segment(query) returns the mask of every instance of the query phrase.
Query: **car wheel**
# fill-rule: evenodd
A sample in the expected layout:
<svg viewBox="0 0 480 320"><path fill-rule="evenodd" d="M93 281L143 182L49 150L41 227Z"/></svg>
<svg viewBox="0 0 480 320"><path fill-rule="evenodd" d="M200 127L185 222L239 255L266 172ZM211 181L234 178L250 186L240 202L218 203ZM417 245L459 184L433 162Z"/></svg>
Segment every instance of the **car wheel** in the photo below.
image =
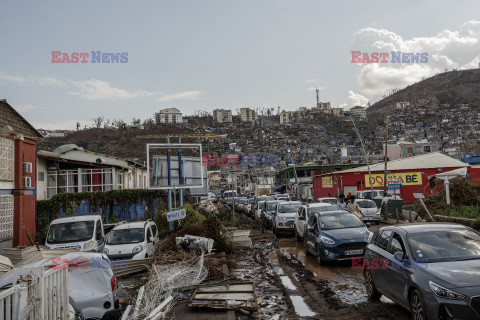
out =
<svg viewBox="0 0 480 320"><path fill-rule="evenodd" d="M306 256L310 256L312 255L309 251L307 247L306 239L304 237L303 246L304 244L305 254Z"/></svg>
<svg viewBox="0 0 480 320"><path fill-rule="evenodd" d="M378 292L374 284L372 275L370 271L371 270L365 270L364 274L365 282L365 286L369 299L374 300L379 300L382 295L382 294Z"/></svg>
<svg viewBox="0 0 480 320"><path fill-rule="evenodd" d="M296 227L294 227L295 237L297 241L302 241L302 239L298 233Z"/></svg>
<svg viewBox="0 0 480 320"><path fill-rule="evenodd" d="M411 294L410 299L410 307L412 314L412 319L415 320L425 320L427 319L425 310L423 300L418 290L415 289Z"/></svg>

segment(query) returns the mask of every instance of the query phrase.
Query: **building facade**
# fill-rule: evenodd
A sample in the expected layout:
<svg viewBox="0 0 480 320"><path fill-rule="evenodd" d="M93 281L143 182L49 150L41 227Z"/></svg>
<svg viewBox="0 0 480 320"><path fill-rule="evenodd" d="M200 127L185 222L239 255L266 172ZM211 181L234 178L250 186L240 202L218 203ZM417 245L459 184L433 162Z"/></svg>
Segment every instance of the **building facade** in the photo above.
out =
<svg viewBox="0 0 480 320"><path fill-rule="evenodd" d="M232 112L231 110L221 109L217 109L213 110L213 116L214 122L221 123L231 123L232 121Z"/></svg>
<svg viewBox="0 0 480 320"><path fill-rule="evenodd" d="M0 252L3 252L3 248L14 247L20 245L30 245L27 233L33 238L35 237L35 227L36 205L35 197L36 187L36 163L35 159L36 147L36 140L41 137L40 133L32 126L5 100L0 100Z"/></svg>
<svg viewBox="0 0 480 320"><path fill-rule="evenodd" d="M183 122L182 113L176 108L168 108L161 110L155 115L157 124L158 123L181 123Z"/></svg>
<svg viewBox="0 0 480 320"><path fill-rule="evenodd" d="M116 189L143 189L148 187L147 182L148 177L146 167L135 162L114 157L87 151L80 147L72 144L59 147L54 152L50 152L42 150L38 151L37 158L38 170L37 174L38 178L37 187L37 200L51 199L55 194L64 193L91 192L100 191L108 191Z"/></svg>
<svg viewBox="0 0 480 320"><path fill-rule="evenodd" d="M361 120L365 119L367 116L367 109L366 107L358 106L354 106L349 110L349 114L354 118Z"/></svg>
<svg viewBox="0 0 480 320"><path fill-rule="evenodd" d="M258 115L256 114L255 110L248 108L241 108L241 121L244 122L252 122L258 119Z"/></svg>
<svg viewBox="0 0 480 320"><path fill-rule="evenodd" d="M292 121L292 113L290 112L284 112L280 113L280 124L284 124L291 123Z"/></svg>

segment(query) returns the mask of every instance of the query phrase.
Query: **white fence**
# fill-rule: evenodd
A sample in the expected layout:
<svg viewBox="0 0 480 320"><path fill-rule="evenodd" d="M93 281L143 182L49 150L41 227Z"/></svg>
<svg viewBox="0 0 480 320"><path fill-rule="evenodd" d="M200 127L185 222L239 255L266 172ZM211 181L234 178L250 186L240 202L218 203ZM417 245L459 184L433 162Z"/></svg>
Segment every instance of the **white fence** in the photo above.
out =
<svg viewBox="0 0 480 320"><path fill-rule="evenodd" d="M68 270L68 263L58 268L46 270L42 267L34 269L24 269L25 272L18 274L18 279L22 279L24 285L19 284L0 292L0 319L11 320L26 320L30 319L59 320L68 319L69 297Z"/></svg>

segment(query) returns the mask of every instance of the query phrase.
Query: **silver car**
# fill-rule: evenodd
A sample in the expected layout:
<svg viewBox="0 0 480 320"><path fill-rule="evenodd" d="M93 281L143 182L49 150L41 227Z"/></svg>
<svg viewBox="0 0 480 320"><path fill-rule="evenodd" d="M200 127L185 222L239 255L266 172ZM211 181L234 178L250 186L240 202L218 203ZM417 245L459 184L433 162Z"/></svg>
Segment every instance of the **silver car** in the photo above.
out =
<svg viewBox="0 0 480 320"><path fill-rule="evenodd" d="M410 311L414 319L480 319L480 233L462 225L445 223L420 223L385 227L375 232L371 238L366 250L364 260L360 258L352 263L352 268L363 268L367 294L372 299L378 299L383 295L389 298Z"/></svg>

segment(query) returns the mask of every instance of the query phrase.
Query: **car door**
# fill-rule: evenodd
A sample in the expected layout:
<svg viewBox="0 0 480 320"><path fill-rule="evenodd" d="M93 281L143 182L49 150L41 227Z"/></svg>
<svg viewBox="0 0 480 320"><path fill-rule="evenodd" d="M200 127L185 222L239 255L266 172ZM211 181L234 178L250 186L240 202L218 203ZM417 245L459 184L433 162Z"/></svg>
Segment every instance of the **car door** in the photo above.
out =
<svg viewBox="0 0 480 320"><path fill-rule="evenodd" d="M300 207L298 211L299 212L298 214L297 231L299 235L303 236L306 222L306 210L304 207Z"/></svg>
<svg viewBox="0 0 480 320"><path fill-rule="evenodd" d="M101 220L97 220L96 222L95 229L95 236L96 246L94 247L95 251L100 252L102 252L105 244L104 243L104 232L102 226Z"/></svg>
<svg viewBox="0 0 480 320"><path fill-rule="evenodd" d="M377 289L388 294L388 290L390 286L388 276L388 270L386 266L385 267L385 262L389 253L387 251L388 247L392 234L392 230L381 230L378 235L374 240L373 245L369 246L370 250L368 250L365 257L369 262L369 269L372 275L375 285Z"/></svg>
<svg viewBox="0 0 480 320"><path fill-rule="evenodd" d="M390 289L388 294L399 302L405 305L409 305L408 298L408 282L410 270L408 267L409 263L405 253L406 252L403 240L400 234L393 232L388 249L387 257L389 260L387 264L388 269L384 271L387 273ZM398 261L394 256L396 252L402 252L402 260Z"/></svg>
<svg viewBox="0 0 480 320"><path fill-rule="evenodd" d="M312 214L309 218L307 222L304 230L304 234L306 246L306 249L313 253L315 253L316 247L316 219L316 215Z"/></svg>
<svg viewBox="0 0 480 320"><path fill-rule="evenodd" d="M152 235L154 239L153 244L154 247L159 240L158 235L158 231L157 227L155 223L152 223L151 225Z"/></svg>

